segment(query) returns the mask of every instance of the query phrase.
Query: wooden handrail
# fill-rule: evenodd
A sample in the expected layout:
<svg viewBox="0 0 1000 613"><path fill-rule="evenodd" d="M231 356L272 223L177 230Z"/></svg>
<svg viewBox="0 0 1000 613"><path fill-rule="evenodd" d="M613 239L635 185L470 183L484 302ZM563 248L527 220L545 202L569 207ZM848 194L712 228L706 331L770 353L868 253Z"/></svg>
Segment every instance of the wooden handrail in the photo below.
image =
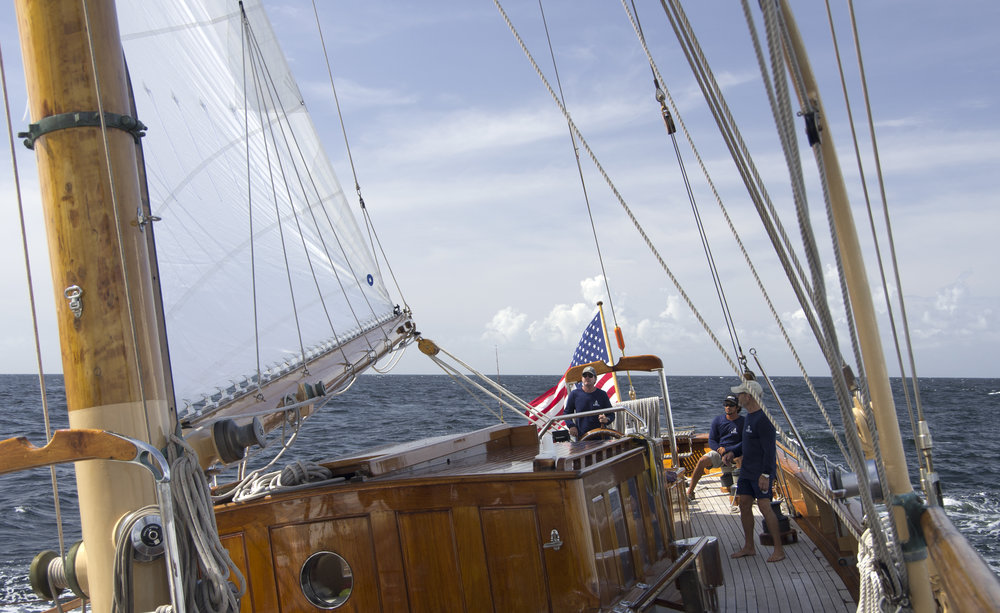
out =
<svg viewBox="0 0 1000 613"><path fill-rule="evenodd" d="M940 576L951 607L958 611L1000 611L1000 581L980 555L957 530L940 507L928 507L920 516L920 524L929 554Z"/></svg>
<svg viewBox="0 0 1000 613"><path fill-rule="evenodd" d="M566 371L566 383L574 383L581 380L583 369L587 367L593 367L598 375L610 372L632 371L649 372L663 368L662 360L654 355L640 355L636 356L622 356L615 365L609 365L602 361L593 362L572 367Z"/></svg>
<svg viewBox="0 0 1000 613"><path fill-rule="evenodd" d="M43 447L36 447L23 436L0 441L0 474L15 472L31 468L76 461L95 459L133 461L139 454L139 450L135 444L120 436L106 431L89 429L62 429L55 432L51 440Z"/></svg>
<svg viewBox="0 0 1000 613"><path fill-rule="evenodd" d="M627 610L632 612L643 611L650 607L669 583L677 579L697 558L705 546L711 539L705 536L698 538L695 545L682 551L678 557L658 576L648 583L642 591L628 599Z"/></svg>

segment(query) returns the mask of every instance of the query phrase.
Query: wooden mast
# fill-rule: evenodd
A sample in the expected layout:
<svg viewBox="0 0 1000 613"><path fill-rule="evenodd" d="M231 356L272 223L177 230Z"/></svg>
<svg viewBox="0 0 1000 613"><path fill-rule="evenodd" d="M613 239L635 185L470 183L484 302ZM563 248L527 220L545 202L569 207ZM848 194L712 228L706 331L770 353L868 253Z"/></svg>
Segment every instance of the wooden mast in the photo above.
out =
<svg viewBox="0 0 1000 613"><path fill-rule="evenodd" d="M910 481L891 389L868 280L846 189L830 130L822 129L826 121L817 85L797 27L787 0L781 0L780 4L798 62L806 91L799 93L817 107L817 124L837 238L853 313L855 320L879 437L879 443L891 495L897 497L914 493ZM919 560L906 561L911 603L917 612L932 611L935 606L930 584L926 557ZM901 542L905 543L912 537L903 508L894 504L892 510Z"/></svg>
<svg viewBox="0 0 1000 613"><path fill-rule="evenodd" d="M99 126L62 128L42 135L34 142L49 245L70 427L104 429L149 442L161 450L176 421L167 395L159 331L145 237L136 218L140 200L134 136L121 129L108 129L105 135ZM86 15L80 2L48 2L17 0L16 4L32 122L66 113L102 111L125 116L131 115L115 7L112 0L86 0ZM110 611L113 595L114 530L124 515L157 501L151 476L139 466L103 461L77 462L76 469L86 566L83 575L95 611ZM163 562L139 564L132 570L135 581L135 610L146 611L169 601ZM72 285L81 288L82 312L76 317L64 295ZM91 39L101 95L99 105L91 59ZM106 161L105 138L108 146L113 185Z"/></svg>

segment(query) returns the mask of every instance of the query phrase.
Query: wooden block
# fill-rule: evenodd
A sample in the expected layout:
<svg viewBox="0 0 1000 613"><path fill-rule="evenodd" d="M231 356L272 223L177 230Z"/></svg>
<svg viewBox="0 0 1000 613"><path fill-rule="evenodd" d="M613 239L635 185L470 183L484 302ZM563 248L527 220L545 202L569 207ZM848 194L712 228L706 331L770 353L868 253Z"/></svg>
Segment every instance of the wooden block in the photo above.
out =
<svg viewBox="0 0 1000 613"><path fill-rule="evenodd" d="M781 540L782 544L790 544L798 542L797 530L793 528L781 533ZM769 533L759 533L759 540L760 544L768 546L773 546L773 539Z"/></svg>

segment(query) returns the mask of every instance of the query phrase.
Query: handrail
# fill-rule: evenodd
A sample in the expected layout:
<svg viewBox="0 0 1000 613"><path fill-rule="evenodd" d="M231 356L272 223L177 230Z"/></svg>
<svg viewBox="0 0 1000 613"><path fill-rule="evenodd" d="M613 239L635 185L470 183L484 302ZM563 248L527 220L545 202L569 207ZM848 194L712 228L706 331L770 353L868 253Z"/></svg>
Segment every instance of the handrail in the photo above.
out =
<svg viewBox="0 0 1000 613"><path fill-rule="evenodd" d="M684 550L673 563L651 583L640 592L638 597L627 602L623 601L621 605L625 607L624 611L635 612L642 611L651 606L668 583L675 580L700 555L701 551L710 541L710 537L703 536L698 538L695 545Z"/></svg>
<svg viewBox="0 0 1000 613"><path fill-rule="evenodd" d="M663 368L662 360L654 355L641 355L637 356L622 356L615 365L609 365L601 361L577 365L568 369L565 374L566 385L582 380L582 371L588 367L593 367L598 375L610 372L633 371L652 372Z"/></svg>
<svg viewBox="0 0 1000 613"><path fill-rule="evenodd" d="M625 413L635 418L641 425L644 431L647 429L647 422L641 417L626 406L620 405L607 408L596 409L588 411L569 414L561 413L556 416L546 415L544 425L539 430L539 439L543 436L555 421L562 421L568 418L571 414L573 419L610 412L617 413Z"/></svg>
<svg viewBox="0 0 1000 613"><path fill-rule="evenodd" d="M958 611L1000 611L1000 581L980 555L956 529L941 507L926 507L920 518L920 525L929 554L941 579L951 607Z"/></svg>
<svg viewBox="0 0 1000 613"><path fill-rule="evenodd" d="M33 468L86 460L121 461L140 465L151 472L155 480L163 527L165 559L171 596L175 612L184 613L186 607L184 597L180 563L179 545L177 540L172 497L170 467L162 453L148 443L111 432L93 429L60 429L55 432L49 442L41 448L35 446L22 436L0 441L0 475Z"/></svg>

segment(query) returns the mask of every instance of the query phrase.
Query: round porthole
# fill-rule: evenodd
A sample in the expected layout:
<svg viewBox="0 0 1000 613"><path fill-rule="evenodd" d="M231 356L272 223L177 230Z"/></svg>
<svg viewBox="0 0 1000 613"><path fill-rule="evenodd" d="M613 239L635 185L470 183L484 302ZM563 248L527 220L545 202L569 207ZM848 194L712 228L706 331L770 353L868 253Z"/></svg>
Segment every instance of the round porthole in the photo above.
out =
<svg viewBox="0 0 1000 613"><path fill-rule="evenodd" d="M341 606L349 599L353 586L353 576L351 568L345 559L338 554L327 551L313 553L304 563L300 572L300 585L303 592L308 601L319 608L328 609L335 609Z"/></svg>

